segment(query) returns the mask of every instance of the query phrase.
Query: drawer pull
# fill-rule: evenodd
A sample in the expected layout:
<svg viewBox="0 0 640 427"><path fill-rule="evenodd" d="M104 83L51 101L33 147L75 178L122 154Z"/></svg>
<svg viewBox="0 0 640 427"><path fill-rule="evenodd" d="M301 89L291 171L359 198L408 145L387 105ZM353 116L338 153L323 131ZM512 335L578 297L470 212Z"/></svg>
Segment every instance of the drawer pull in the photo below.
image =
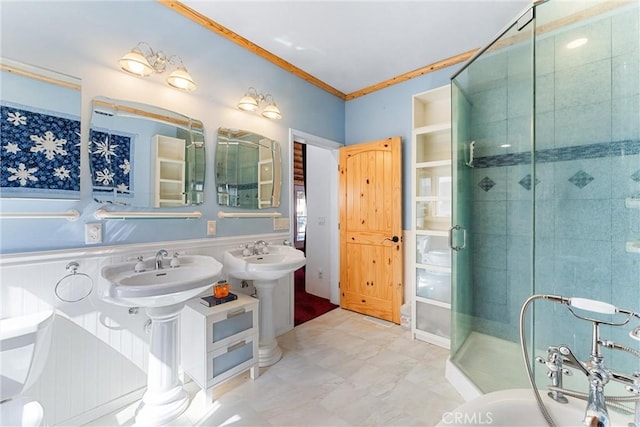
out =
<svg viewBox="0 0 640 427"><path fill-rule="evenodd" d="M228 347L227 350L228 353L233 351L244 346L246 343L245 339L233 345Z"/></svg>
<svg viewBox="0 0 640 427"><path fill-rule="evenodd" d="M245 308L240 308L240 309L227 313L227 319L229 319L235 317L236 317L245 313Z"/></svg>

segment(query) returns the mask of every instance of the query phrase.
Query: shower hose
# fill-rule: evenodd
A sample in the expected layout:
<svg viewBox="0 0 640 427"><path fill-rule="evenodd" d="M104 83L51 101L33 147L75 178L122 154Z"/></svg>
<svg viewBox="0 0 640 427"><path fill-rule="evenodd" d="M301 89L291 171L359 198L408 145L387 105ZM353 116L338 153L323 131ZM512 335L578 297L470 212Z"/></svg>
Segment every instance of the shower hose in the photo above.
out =
<svg viewBox="0 0 640 427"><path fill-rule="evenodd" d="M544 404L539 391L536 385L535 380L528 355L528 352L525 337L525 319L528 306L537 299L550 299L548 295L533 295L526 300L521 309L519 322L520 334L520 341L522 353L526 368L529 381L531 387L538 406L549 427L557 427L550 413ZM619 402L632 402L640 400L640 395L634 396L606 396L605 401L612 407L631 414L635 411ZM549 390L562 392L568 396L584 400L588 400L588 394L584 393L557 387L549 387ZM628 352L640 358L640 352L629 347L613 343L608 342L604 344L608 347Z"/></svg>

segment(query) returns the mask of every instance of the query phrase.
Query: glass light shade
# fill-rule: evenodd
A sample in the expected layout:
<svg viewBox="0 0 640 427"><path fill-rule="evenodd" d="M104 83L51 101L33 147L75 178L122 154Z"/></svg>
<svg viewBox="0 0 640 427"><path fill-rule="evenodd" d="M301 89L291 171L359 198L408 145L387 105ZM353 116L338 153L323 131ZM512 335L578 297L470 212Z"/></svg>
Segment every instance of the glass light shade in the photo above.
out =
<svg viewBox="0 0 640 427"><path fill-rule="evenodd" d="M184 67L179 67L168 76L167 81L168 84L173 87L185 91L193 91L196 87L195 83L187 71Z"/></svg>
<svg viewBox="0 0 640 427"><path fill-rule="evenodd" d="M271 103L266 106L262 112L262 115L267 118L272 119L281 119L282 117L280 110L278 108L275 103Z"/></svg>
<svg viewBox="0 0 640 427"><path fill-rule="evenodd" d="M140 76L146 77L152 74L154 70L146 58L140 51L132 50L121 58L119 61L119 64L122 70L128 73Z"/></svg>
<svg viewBox="0 0 640 427"><path fill-rule="evenodd" d="M256 98L248 94L245 94L247 95L243 96L238 104L238 108L242 110L249 111L255 111L258 107L258 102Z"/></svg>

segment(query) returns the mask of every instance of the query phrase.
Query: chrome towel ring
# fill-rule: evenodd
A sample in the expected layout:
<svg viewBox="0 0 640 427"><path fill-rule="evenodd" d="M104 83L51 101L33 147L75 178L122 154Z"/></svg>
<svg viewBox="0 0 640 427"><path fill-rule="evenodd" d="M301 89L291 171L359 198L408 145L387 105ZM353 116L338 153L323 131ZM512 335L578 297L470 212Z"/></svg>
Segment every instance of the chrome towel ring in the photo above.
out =
<svg viewBox="0 0 640 427"><path fill-rule="evenodd" d="M54 290L55 295L60 301L72 303L81 301L87 298L93 290L93 281L91 277L84 273L78 273L79 264L74 261L67 263L66 270L69 274L67 274L56 283Z"/></svg>

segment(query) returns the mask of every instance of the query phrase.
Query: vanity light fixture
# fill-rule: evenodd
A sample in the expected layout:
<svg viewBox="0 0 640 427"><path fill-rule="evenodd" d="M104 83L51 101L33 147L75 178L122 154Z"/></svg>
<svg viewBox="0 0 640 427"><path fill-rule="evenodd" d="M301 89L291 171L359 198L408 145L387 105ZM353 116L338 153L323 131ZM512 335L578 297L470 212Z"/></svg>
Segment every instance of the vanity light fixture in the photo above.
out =
<svg viewBox="0 0 640 427"><path fill-rule="evenodd" d="M119 60L119 64L122 70L127 73L142 77L147 77L154 73L163 73L167 68L168 64L177 67L167 78L167 83L174 88L189 92L195 90L196 86L192 78L183 63L181 58L176 55L167 56L163 51L154 51L148 43L144 42L139 42L131 51L126 54Z"/></svg>
<svg viewBox="0 0 640 427"><path fill-rule="evenodd" d="M264 95L260 93L253 87L250 87L238 103L238 108L245 111L256 111L261 103L267 103L267 106L262 111L262 116L271 119L281 119L282 115L271 94Z"/></svg>

